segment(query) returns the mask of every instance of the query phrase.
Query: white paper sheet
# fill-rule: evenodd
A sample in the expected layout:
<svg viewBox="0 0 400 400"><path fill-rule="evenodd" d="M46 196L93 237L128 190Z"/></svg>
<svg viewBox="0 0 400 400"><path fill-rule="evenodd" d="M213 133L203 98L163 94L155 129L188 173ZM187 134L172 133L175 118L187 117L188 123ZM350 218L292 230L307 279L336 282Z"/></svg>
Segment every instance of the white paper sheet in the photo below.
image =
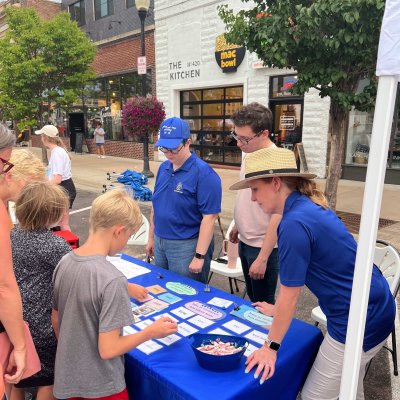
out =
<svg viewBox="0 0 400 400"><path fill-rule="evenodd" d="M185 319L195 315L193 312L184 307L179 307L175 309L170 311L172 313L183 319Z"/></svg>
<svg viewBox="0 0 400 400"><path fill-rule="evenodd" d="M158 320L160 318L164 316L164 317L168 317L172 319L173 321L178 322L179 322L179 320L170 314L168 313L164 313L153 317L154 320Z"/></svg>
<svg viewBox="0 0 400 400"><path fill-rule="evenodd" d="M152 340L148 340L150 341L145 342L138 346L137 345L137 349L141 351L146 354L150 354L162 348L163 346L159 344Z"/></svg>
<svg viewBox="0 0 400 400"><path fill-rule="evenodd" d="M137 333L137 330L133 328L130 326L126 326L124 327L123 328L123 336L131 335L132 334Z"/></svg>
<svg viewBox="0 0 400 400"><path fill-rule="evenodd" d="M257 347L249 343L247 348L244 354L247 357L251 355L254 351L258 349Z"/></svg>
<svg viewBox="0 0 400 400"><path fill-rule="evenodd" d="M135 326L139 328L141 330L145 329L145 328L153 323L153 321L151 320L145 320L137 323L135 323Z"/></svg>
<svg viewBox="0 0 400 400"><path fill-rule="evenodd" d="M168 346L181 339L181 337L175 334L172 334L164 338L158 339L157 340L164 344Z"/></svg>
<svg viewBox="0 0 400 400"><path fill-rule="evenodd" d="M199 315L195 315L195 316L187 321L201 328L204 328L214 323L214 321L212 321Z"/></svg>
<svg viewBox="0 0 400 400"><path fill-rule="evenodd" d="M238 321L234 320L231 320L223 324L224 327L232 331L233 332L240 334L250 329L250 327Z"/></svg>
<svg viewBox="0 0 400 400"><path fill-rule="evenodd" d="M267 337L267 333L254 330L245 335L245 337L255 342L262 344L264 344L265 341Z"/></svg>
<svg viewBox="0 0 400 400"><path fill-rule="evenodd" d="M220 328L217 328L211 331L209 331L210 334L227 335L231 335L226 331L224 331L224 330Z"/></svg>
<svg viewBox="0 0 400 400"><path fill-rule="evenodd" d="M222 298L214 297L214 298L210 300L207 302L208 304L216 306L223 309L227 309L229 306L233 304L233 302Z"/></svg>
<svg viewBox="0 0 400 400"><path fill-rule="evenodd" d="M195 328L188 324L184 322L178 324L178 333L185 337L190 335L198 331L199 330Z"/></svg>
<svg viewBox="0 0 400 400"><path fill-rule="evenodd" d="M143 267L132 262L113 257L107 258L107 260L111 262L115 267L127 277L127 279L130 279L150 272L150 269Z"/></svg>

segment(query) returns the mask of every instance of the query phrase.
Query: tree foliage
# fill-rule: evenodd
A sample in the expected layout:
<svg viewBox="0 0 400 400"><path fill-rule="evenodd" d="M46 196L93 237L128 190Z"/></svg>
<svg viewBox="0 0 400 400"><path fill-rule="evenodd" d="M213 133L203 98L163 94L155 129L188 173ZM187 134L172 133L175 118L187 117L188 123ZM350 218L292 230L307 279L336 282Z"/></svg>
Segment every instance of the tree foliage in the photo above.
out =
<svg viewBox="0 0 400 400"><path fill-rule="evenodd" d="M4 118L22 121L28 124L43 124L44 105L49 108L51 104L58 106L67 106L73 103L81 93L86 83L95 76L90 66L94 59L96 50L93 44L70 18L68 13L62 12L52 19L48 21L41 20L33 9L29 8L17 9L10 6L6 11L9 28L4 39L0 41L0 106Z"/></svg>
<svg viewBox="0 0 400 400"><path fill-rule="evenodd" d="M375 77L375 70L380 28L385 4L384 0L254 0L249 8L235 13L226 6L219 7L219 14L226 26L228 42L245 45L249 51L256 53L266 66L282 68L292 68L297 71L298 80L291 90L297 94L304 94L311 88L317 89L321 97L329 96L331 100L330 112L331 124L331 152L328 176L325 192L331 207L335 208L337 185L340 178L348 113L353 106L361 111L371 110L374 106L377 84ZM360 83L364 78L368 82L363 88ZM241 0L246 4L250 0Z"/></svg>

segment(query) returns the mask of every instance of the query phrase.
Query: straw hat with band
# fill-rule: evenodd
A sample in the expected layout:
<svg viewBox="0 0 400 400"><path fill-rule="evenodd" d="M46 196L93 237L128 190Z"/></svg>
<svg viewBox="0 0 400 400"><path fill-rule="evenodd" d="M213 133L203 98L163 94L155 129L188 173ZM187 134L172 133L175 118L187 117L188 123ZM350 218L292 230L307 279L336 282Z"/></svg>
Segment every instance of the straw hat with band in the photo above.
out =
<svg viewBox="0 0 400 400"><path fill-rule="evenodd" d="M234 184L229 188L232 190L244 189L249 187L249 181L265 178L278 177L296 177L308 179L312 179L316 177L315 174L299 172L294 153L288 149L282 148L275 147L271 148L265 148L248 154L245 160L245 179Z"/></svg>

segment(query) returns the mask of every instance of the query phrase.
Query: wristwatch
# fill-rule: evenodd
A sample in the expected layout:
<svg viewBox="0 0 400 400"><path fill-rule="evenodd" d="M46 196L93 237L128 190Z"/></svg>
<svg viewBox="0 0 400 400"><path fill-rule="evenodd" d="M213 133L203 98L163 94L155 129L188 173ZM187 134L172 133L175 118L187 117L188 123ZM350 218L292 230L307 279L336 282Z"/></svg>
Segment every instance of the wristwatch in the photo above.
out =
<svg viewBox="0 0 400 400"><path fill-rule="evenodd" d="M264 345L272 350L277 352L282 344L275 342L271 340L267 337L265 341Z"/></svg>
<svg viewBox="0 0 400 400"><path fill-rule="evenodd" d="M205 255L203 255L199 253L196 252L195 254L195 258L200 259L205 259Z"/></svg>

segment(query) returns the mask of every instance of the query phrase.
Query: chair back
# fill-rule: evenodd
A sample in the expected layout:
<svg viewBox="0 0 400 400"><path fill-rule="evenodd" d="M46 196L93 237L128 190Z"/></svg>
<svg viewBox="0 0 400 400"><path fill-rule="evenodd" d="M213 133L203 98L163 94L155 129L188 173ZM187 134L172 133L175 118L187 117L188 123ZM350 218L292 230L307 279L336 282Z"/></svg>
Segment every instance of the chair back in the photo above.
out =
<svg viewBox="0 0 400 400"><path fill-rule="evenodd" d="M142 224L136 233L131 236L128 240L127 244L132 245L146 245L148 241L149 231L149 222L147 218L142 214Z"/></svg>
<svg viewBox="0 0 400 400"><path fill-rule="evenodd" d="M400 257L399 253L393 246L386 242L381 240L377 240L378 247L376 245L374 256L374 262L378 267L388 282L390 287L391 293L396 296L400 283Z"/></svg>
<svg viewBox="0 0 400 400"><path fill-rule="evenodd" d="M223 240L221 253L223 254L221 255L227 255L228 251L229 241L229 235L231 231L232 230L235 223L234 224L234 220L232 220L225 235L225 239Z"/></svg>

